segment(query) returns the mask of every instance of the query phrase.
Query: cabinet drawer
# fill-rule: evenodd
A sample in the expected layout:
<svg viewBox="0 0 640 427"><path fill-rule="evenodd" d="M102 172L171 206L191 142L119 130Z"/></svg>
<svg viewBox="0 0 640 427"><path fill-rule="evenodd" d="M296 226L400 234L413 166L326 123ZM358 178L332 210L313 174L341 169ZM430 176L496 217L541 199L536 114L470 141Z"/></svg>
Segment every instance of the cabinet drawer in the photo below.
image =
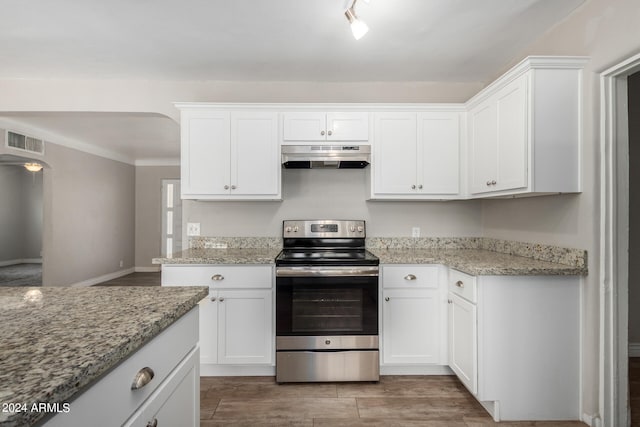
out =
<svg viewBox="0 0 640 427"><path fill-rule="evenodd" d="M458 271L450 268L449 273L449 281L448 287L449 291L462 297L473 303L477 303L477 290L476 277Z"/></svg>
<svg viewBox="0 0 640 427"><path fill-rule="evenodd" d="M192 350L197 348L198 338L198 309L194 308L136 352L71 402L71 411L67 413L59 413L46 423L45 427L90 426L105 427L122 425L164 381L174 369ZM145 367L151 368L154 376L146 385L136 390L131 389L132 383L138 372ZM108 404L104 399L108 397Z"/></svg>
<svg viewBox="0 0 640 427"><path fill-rule="evenodd" d="M203 285L218 289L221 288L272 288L272 266L268 265L262 266L248 266L244 265L240 266L218 265L162 265L162 286L186 286Z"/></svg>
<svg viewBox="0 0 640 427"><path fill-rule="evenodd" d="M438 266L410 265L386 265L382 267L382 280L383 288L438 288Z"/></svg>

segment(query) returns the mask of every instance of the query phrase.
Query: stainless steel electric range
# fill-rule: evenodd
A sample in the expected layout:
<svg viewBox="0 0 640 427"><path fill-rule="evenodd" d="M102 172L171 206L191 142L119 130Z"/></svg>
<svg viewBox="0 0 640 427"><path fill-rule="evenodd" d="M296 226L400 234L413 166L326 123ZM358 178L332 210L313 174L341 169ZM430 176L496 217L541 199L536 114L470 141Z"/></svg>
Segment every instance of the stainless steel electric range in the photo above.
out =
<svg viewBox="0 0 640 427"><path fill-rule="evenodd" d="M323 220L283 221L283 249L276 259L276 382L371 381L379 381L378 296L379 259L365 249L365 221Z"/></svg>

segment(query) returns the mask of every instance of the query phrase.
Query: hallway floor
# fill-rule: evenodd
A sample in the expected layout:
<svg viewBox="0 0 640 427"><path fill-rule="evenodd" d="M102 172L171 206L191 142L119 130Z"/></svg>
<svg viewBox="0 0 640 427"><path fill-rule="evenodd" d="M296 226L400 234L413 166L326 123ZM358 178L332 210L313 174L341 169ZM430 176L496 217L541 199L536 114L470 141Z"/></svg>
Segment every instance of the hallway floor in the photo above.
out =
<svg viewBox="0 0 640 427"><path fill-rule="evenodd" d="M0 286L42 286L42 264L34 263L25 263L23 264L17 264L0 267Z"/></svg>

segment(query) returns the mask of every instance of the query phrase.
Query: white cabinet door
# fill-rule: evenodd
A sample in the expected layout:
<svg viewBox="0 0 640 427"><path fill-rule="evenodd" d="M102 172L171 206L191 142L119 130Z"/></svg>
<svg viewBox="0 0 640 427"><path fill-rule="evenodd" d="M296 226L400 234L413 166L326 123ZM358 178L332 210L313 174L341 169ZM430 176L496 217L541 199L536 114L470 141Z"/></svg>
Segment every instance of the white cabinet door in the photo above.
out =
<svg viewBox="0 0 640 427"><path fill-rule="evenodd" d="M418 192L428 194L458 194L460 189L459 156L460 142L459 113L436 112L418 113L417 148L417 158L418 162L417 175Z"/></svg>
<svg viewBox="0 0 640 427"><path fill-rule="evenodd" d="M523 75L508 85L499 92L496 97L497 127L497 170L495 176L496 183L493 187L493 191L498 191L527 187L527 144L528 140L527 129L527 75Z"/></svg>
<svg viewBox="0 0 640 427"><path fill-rule="evenodd" d="M374 171L373 194L415 194L417 190L417 175L416 144L417 138L416 113L377 113L373 115L374 125Z"/></svg>
<svg viewBox="0 0 640 427"><path fill-rule="evenodd" d="M226 112L196 111L183 111L181 118L181 175L182 181L181 185L183 198L195 197L199 195L222 194L228 193L228 189L223 188L229 184L230 168L229 160L230 154L230 114Z"/></svg>
<svg viewBox="0 0 640 427"><path fill-rule="evenodd" d="M327 113L326 117L327 141L367 141L369 138L368 113Z"/></svg>
<svg viewBox="0 0 640 427"><path fill-rule="evenodd" d="M280 174L281 168L279 159L280 155L278 140L278 126L277 113L261 112L239 112L231 114L231 177L230 182L231 194L235 196L263 196L267 195L278 196L280 192Z"/></svg>
<svg viewBox="0 0 640 427"><path fill-rule="evenodd" d="M301 142L308 141L325 141L326 137L326 114L323 112L289 112L283 114L283 141L297 141Z"/></svg>
<svg viewBox="0 0 640 427"><path fill-rule="evenodd" d="M213 364L217 363L218 342L218 306L217 299L218 295L217 291L210 291L208 297L199 302L200 315L199 318L199 332L200 354L200 362L203 363Z"/></svg>
<svg viewBox="0 0 640 427"><path fill-rule="evenodd" d="M383 293L382 311L383 339L383 364L435 364L439 363L440 324L439 291L435 289L415 289L411 290L391 289L385 289Z"/></svg>
<svg viewBox="0 0 640 427"><path fill-rule="evenodd" d="M449 366L463 383L474 395L478 393L477 384L477 306L449 291L448 323L449 333L448 332L449 350Z"/></svg>
<svg viewBox="0 0 640 427"><path fill-rule="evenodd" d="M469 135L470 155L469 159L470 173L470 190L472 194L489 192L494 190L492 183L496 179L497 163L497 126L496 107L495 103L490 100L469 111Z"/></svg>
<svg viewBox="0 0 640 427"><path fill-rule="evenodd" d="M347 141L368 141L368 113L358 112L332 112L328 113L322 112L288 112L283 114L283 140L285 144L288 142L298 143L311 142L319 142L329 144L332 142Z"/></svg>
<svg viewBox="0 0 640 427"><path fill-rule="evenodd" d="M273 360L272 290L242 290L236 291L220 290L218 296L218 329L219 333L218 346L218 364L270 364Z"/></svg>

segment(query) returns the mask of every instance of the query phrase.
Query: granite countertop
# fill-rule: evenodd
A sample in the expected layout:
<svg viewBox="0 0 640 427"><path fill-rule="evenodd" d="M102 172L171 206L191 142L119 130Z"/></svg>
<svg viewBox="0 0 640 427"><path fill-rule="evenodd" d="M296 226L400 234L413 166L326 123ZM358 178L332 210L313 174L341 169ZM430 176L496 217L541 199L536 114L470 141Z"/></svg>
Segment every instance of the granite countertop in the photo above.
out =
<svg viewBox="0 0 640 427"><path fill-rule="evenodd" d="M75 395L125 359L194 307L208 292L208 287L97 287L81 288L59 287L0 287L0 404L13 403L27 404L27 408L38 402L61 403L71 400ZM32 424L46 414L30 411L13 413L2 410L0 414L0 426L19 426Z"/></svg>
<svg viewBox="0 0 640 427"><path fill-rule="evenodd" d="M471 275L587 275L587 266L579 266L546 261L483 249L422 249L418 248L406 249L376 249L369 250L380 258L380 264L442 264Z"/></svg>
<svg viewBox="0 0 640 427"><path fill-rule="evenodd" d="M208 248L188 249L166 258L155 258L151 261L155 264L274 264L275 259L281 249L269 247L269 248L262 247L258 248Z"/></svg>

